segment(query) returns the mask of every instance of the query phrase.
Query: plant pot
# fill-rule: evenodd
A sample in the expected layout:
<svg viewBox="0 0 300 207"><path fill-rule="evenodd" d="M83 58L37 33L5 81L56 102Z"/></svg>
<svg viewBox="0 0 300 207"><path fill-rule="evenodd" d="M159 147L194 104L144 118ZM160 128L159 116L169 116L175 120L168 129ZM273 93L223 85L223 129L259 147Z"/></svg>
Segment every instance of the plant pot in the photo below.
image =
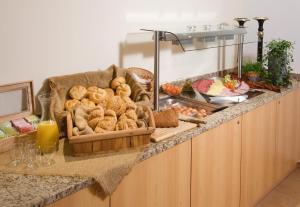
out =
<svg viewBox="0 0 300 207"><path fill-rule="evenodd" d="M251 71L247 73L247 77L250 81L255 82L261 81L259 80L261 79L259 74L258 73L254 71Z"/></svg>
<svg viewBox="0 0 300 207"><path fill-rule="evenodd" d="M275 57L269 56L268 61L268 71L270 72L272 81L274 85L275 84L276 86L276 83L283 83L285 79L286 79L288 75L287 60L287 55L286 53L282 59L279 59Z"/></svg>

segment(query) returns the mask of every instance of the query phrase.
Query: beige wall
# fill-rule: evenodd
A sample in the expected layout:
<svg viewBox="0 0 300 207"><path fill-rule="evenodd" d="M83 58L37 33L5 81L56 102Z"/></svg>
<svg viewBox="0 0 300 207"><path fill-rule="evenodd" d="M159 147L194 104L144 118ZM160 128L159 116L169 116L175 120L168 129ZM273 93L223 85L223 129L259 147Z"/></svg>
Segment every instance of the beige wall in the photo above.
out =
<svg viewBox="0 0 300 207"><path fill-rule="evenodd" d="M300 4L300 0L287 0L283 1L275 0L244 0L243 7L246 15L250 17L261 16L266 16L271 19L265 23L265 40L268 41L279 38L288 40L296 42L295 47L294 55L295 61L293 65L295 72L300 73L300 63L298 59L300 58L300 45L299 47L300 39L299 20ZM246 54L253 57L257 54L253 54L253 50L249 51L245 50ZM257 27L257 23L253 21L250 25L253 29Z"/></svg>
<svg viewBox="0 0 300 207"><path fill-rule="evenodd" d="M185 25L195 21L200 24L227 22L233 23L232 18L241 14L242 1L234 0L213 0L209 1L203 0L176 1L164 0L143 1L139 0L113 0L109 1L99 0L0 0L0 7L0 84L24 80L34 80L36 92L46 77L90 70L97 68L103 69L112 64L127 66L138 66L153 69L152 44L145 47L133 47L128 45L120 50L120 45L124 44L129 33L138 32L140 28L145 27L163 25ZM162 71L161 77L162 81L167 81L217 70L217 51L213 50L196 53L183 54L167 44L163 49L161 61ZM229 53L228 67L234 66L234 61L229 58L233 55Z"/></svg>

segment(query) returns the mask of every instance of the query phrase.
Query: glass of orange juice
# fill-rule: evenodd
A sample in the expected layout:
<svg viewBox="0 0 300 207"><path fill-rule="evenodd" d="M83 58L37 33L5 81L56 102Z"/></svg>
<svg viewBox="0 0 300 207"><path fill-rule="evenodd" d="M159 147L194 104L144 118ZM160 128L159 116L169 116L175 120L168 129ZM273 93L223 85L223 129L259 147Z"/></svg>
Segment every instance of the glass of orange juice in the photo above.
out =
<svg viewBox="0 0 300 207"><path fill-rule="evenodd" d="M52 97L50 93L46 93L38 96L38 98L41 104L42 110L42 115L41 120L37 127L36 142L37 145L40 150L44 153L50 153L51 149L53 149L53 146L58 146L59 134L58 126L55 120L51 115L50 110L50 106Z"/></svg>

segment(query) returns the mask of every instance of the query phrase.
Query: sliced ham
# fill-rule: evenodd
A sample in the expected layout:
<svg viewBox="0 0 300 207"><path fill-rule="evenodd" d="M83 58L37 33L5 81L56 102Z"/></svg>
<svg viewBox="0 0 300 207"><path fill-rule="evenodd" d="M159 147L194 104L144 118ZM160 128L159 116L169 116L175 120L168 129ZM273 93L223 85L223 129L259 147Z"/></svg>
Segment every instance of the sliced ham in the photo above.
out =
<svg viewBox="0 0 300 207"><path fill-rule="evenodd" d="M203 93L207 93L210 87L214 82L214 80L208 79L203 79L195 81L192 85L193 88L198 90L199 92Z"/></svg>

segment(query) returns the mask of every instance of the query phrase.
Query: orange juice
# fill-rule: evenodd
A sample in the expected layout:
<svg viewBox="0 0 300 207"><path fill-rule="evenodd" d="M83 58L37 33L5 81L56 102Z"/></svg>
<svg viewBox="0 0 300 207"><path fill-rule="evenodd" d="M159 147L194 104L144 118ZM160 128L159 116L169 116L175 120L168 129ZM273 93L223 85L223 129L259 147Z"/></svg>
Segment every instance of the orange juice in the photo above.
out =
<svg viewBox="0 0 300 207"><path fill-rule="evenodd" d="M47 152L50 147L57 144L58 142L59 136L59 132L58 127L56 121L50 120L46 121L41 121L38 125L37 129L36 142L43 152Z"/></svg>

